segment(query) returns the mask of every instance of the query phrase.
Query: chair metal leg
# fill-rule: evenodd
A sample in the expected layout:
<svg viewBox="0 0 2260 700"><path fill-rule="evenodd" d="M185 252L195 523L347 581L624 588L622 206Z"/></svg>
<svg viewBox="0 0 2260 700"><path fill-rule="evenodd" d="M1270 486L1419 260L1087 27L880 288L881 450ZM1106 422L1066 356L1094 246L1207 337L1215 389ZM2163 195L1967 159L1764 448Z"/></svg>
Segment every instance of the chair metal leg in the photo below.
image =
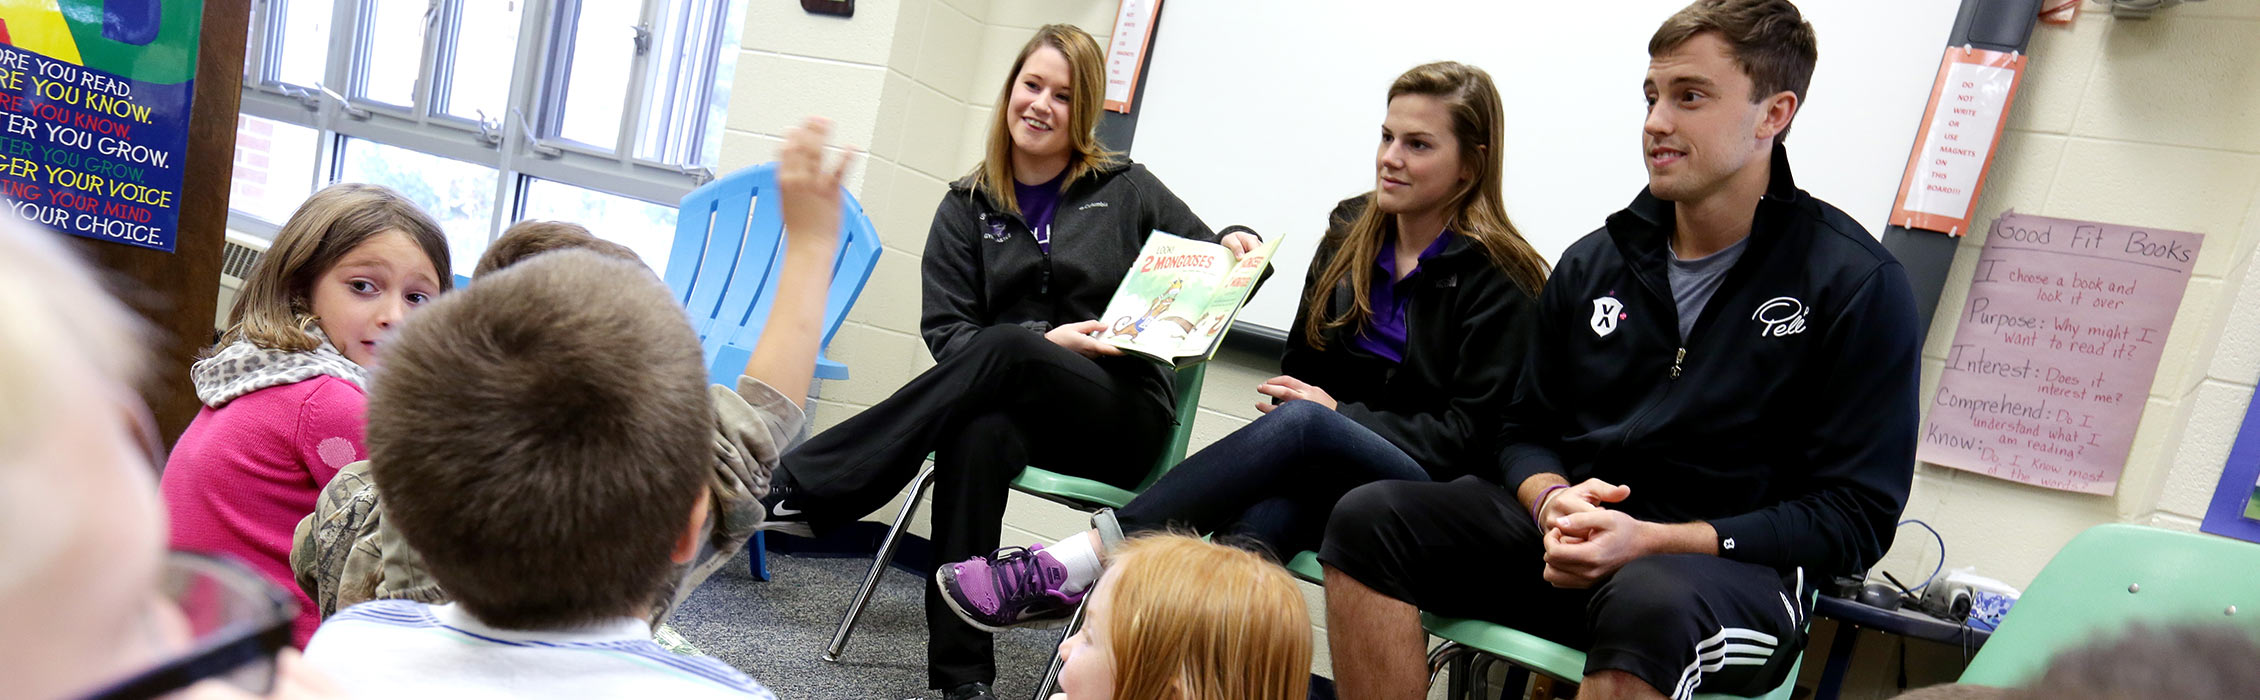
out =
<svg viewBox="0 0 2260 700"><path fill-rule="evenodd" d="M1518 678L1513 672L1513 666L1508 663L1508 670L1498 682L1492 680L1492 669L1504 662L1500 658L1487 654L1481 654L1472 659L1469 665L1469 691L1472 697L1488 700L1506 698L1509 691L1514 693L1513 698L1523 698L1522 687L1524 683L1517 683Z"/></svg>
<svg viewBox="0 0 2260 700"><path fill-rule="evenodd" d="M1064 666L1064 657L1058 652L1058 648L1079 629L1084 613L1084 603L1079 603L1064 628L1059 644L1054 646L1054 653L1045 673L1040 681L1033 700L1048 700L1055 692L1059 678ZM1086 595L1085 602L1089 599Z"/></svg>
<svg viewBox="0 0 2260 700"><path fill-rule="evenodd" d="M1474 653L1474 649L1447 640L1428 655L1428 686L1432 688L1438 678L1448 666L1454 665Z"/></svg>
<svg viewBox="0 0 2260 700"><path fill-rule="evenodd" d="M1476 659L1480 658L1481 654L1471 650L1467 653L1459 655L1449 662L1446 697L1461 700L1466 700L1473 697L1472 692L1474 676L1471 672L1471 666Z"/></svg>
<svg viewBox="0 0 2260 700"><path fill-rule="evenodd" d="M908 496L877 552L874 561L857 593L851 601L831 642L823 656L824 661L838 662L856 623L875 590L881 577L890 563L908 523L913 516L935 470L929 462L912 482Z"/></svg>

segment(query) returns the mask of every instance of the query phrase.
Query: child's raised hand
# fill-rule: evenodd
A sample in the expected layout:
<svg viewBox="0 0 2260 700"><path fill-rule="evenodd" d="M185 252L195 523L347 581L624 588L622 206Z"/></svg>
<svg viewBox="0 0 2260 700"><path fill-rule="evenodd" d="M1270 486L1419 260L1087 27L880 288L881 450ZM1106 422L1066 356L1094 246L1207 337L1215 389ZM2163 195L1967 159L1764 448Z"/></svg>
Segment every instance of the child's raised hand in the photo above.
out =
<svg viewBox="0 0 2260 700"><path fill-rule="evenodd" d="M841 226L841 182L856 156L853 149L829 165L824 153L832 126L830 120L820 117L809 117L799 126L788 131L784 147L780 150L777 183L782 200L783 215L788 241L836 242Z"/></svg>

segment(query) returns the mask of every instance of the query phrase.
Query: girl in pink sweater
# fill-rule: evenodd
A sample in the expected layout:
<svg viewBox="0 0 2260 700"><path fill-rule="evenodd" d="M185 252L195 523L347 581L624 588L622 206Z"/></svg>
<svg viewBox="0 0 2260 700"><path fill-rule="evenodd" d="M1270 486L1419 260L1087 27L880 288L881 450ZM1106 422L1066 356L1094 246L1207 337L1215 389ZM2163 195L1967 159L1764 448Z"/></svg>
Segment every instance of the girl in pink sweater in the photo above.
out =
<svg viewBox="0 0 2260 700"><path fill-rule="evenodd" d="M175 445L160 481L170 519L172 549L233 556L257 568L300 599L293 643L303 646L320 620L312 603L296 585L288 564L294 526L315 507L315 497L341 467L367 457L363 442L365 385L386 340L407 313L452 286L446 237L428 215L397 193L381 186L348 183L330 186L310 197L284 224L268 252L258 258L230 312L230 327L214 350L192 367L191 376L203 408Z"/></svg>

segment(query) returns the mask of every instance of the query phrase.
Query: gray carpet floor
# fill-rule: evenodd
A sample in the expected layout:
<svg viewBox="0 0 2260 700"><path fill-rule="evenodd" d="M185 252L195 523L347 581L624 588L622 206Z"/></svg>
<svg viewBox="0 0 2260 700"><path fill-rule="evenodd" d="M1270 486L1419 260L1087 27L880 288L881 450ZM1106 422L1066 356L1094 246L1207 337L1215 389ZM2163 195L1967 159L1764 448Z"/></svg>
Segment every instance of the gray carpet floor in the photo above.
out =
<svg viewBox="0 0 2260 700"><path fill-rule="evenodd" d="M901 699L933 696L926 689L923 589L932 581L890 567L864 613L839 663L822 661L823 652L871 560L867 558L796 557L770 553L771 581L756 581L748 574L745 554L712 576L677 609L670 622L682 635L706 653L747 673L784 699ZM996 636L997 695L1008 700L1030 698L1057 644L1059 631L1014 631Z"/></svg>

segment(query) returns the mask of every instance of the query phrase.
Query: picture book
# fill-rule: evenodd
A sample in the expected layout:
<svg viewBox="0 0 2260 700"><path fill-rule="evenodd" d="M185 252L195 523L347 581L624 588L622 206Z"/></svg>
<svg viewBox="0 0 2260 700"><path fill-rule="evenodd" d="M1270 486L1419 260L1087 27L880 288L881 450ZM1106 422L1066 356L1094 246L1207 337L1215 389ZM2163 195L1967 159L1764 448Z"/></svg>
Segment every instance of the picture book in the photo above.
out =
<svg viewBox="0 0 2260 700"><path fill-rule="evenodd" d="M1251 294L1280 242L1278 238L1266 241L1245 255L1236 257L1222 245L1186 239L1156 230L1148 240L1100 319L1106 325L1097 338L1128 352L1182 369L1213 358L1224 335Z"/></svg>

